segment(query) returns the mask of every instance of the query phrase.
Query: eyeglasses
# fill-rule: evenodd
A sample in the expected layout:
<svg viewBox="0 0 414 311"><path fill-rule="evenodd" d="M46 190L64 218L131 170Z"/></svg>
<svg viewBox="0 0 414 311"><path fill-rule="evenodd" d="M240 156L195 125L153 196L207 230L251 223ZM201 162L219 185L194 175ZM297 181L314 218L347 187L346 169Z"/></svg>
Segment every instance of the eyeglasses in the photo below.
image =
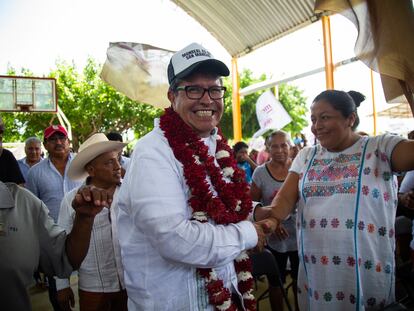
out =
<svg viewBox="0 0 414 311"><path fill-rule="evenodd" d="M223 98L226 91L226 87L222 86L213 86L209 88L204 88L200 86L197 86L190 85L186 86L182 86L176 87L177 92L182 90L185 91L188 98L191 99L200 99L204 96L205 92L208 92L210 98L214 100L222 99Z"/></svg>
<svg viewBox="0 0 414 311"><path fill-rule="evenodd" d="M68 138L65 136L54 136L52 137L47 139L48 142L55 143L58 141L66 141Z"/></svg>

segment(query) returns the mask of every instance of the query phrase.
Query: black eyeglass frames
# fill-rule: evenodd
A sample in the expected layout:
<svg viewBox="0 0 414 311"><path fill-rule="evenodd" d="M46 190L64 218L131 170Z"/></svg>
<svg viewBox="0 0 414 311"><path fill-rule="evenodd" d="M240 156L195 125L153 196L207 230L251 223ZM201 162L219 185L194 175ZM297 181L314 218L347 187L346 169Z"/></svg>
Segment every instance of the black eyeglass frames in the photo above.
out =
<svg viewBox="0 0 414 311"><path fill-rule="evenodd" d="M201 99L207 91L211 99L216 100L221 99L223 98L226 91L226 87L222 86L213 86L208 88L204 88L200 86L186 85L188 86L180 86L176 87L177 92L178 91L185 91L188 98L191 99Z"/></svg>

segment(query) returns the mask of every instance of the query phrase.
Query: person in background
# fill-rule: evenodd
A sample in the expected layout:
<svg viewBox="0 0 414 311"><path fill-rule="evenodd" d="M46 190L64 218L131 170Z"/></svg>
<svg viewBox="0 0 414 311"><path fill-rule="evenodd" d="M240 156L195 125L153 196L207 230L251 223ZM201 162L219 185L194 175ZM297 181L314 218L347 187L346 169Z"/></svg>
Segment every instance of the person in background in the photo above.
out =
<svg viewBox="0 0 414 311"><path fill-rule="evenodd" d="M88 138L80 147L78 152L69 166L68 175L73 180L86 180L87 185L103 189L113 197L113 202L100 211L95 217L88 253L78 270L79 280L78 286L79 290L79 304L80 310L97 311L127 311L127 297L124 285L120 250L116 225L116 218L118 209L117 202L117 196L121 181L121 167L118 161L119 153L126 144L116 141L109 141L103 133L97 133ZM70 205L79 189L74 189L65 195L62 201L58 220L58 224L69 234L73 229L76 213ZM68 279L56 279L58 300L63 310L70 311L74 304L74 295Z"/></svg>
<svg viewBox="0 0 414 311"><path fill-rule="evenodd" d="M270 155L266 149L260 150L257 156L257 160L256 161L257 165L261 165L265 163L269 160L270 156Z"/></svg>
<svg viewBox="0 0 414 311"><path fill-rule="evenodd" d="M405 263L410 257L414 265L414 225L413 227L414 219L414 171L409 171L403 176L401 176L401 181L398 193L398 202L397 215L395 227L399 256ZM407 135L407 139L414 140L414 131L410 131Z"/></svg>
<svg viewBox="0 0 414 311"><path fill-rule="evenodd" d="M167 95L171 105L155 123L154 129L138 141L119 194L118 230L124 268L129 310L162 310L166 311L189 310L253 310L256 304L253 294L254 281L250 269L250 260L246 251L257 246L261 249L265 241L264 228L247 220L253 206L249 194L249 187L244 178L244 173L238 168L231 149L217 127L223 114L224 106L223 100L226 90L221 76L228 76L230 72L224 63L214 58L210 52L197 43L192 43L172 55L168 68L169 89Z"/></svg>
<svg viewBox="0 0 414 311"><path fill-rule="evenodd" d="M4 123L0 115L0 181L5 182L12 182L21 185L25 184L25 180L21 172L17 161L13 154L8 150L3 147L3 137L5 129Z"/></svg>
<svg viewBox="0 0 414 311"><path fill-rule="evenodd" d="M246 143L242 142L237 142L233 147L234 156L236 160L237 164L238 167L242 169L245 173L246 181L250 184L252 180L252 176L253 172L257 166L255 162L249 157L248 152L248 146Z"/></svg>
<svg viewBox="0 0 414 311"><path fill-rule="evenodd" d="M301 262L299 270L298 287L299 306L301 310L322 310L380 309L395 301L394 288L395 247L394 228L397 197L397 185L393 176L394 172L414 170L414 142L401 137L387 134L374 137L362 137L353 131L358 126L357 106L351 96L345 92L336 90L327 90L316 96L311 107L311 130L320 143L312 147L302 149L294 160L287 178L272 203L271 217L263 221L271 231L298 206L298 225L297 230Z"/></svg>
<svg viewBox="0 0 414 311"><path fill-rule="evenodd" d="M25 151L26 157L23 158L17 161L21 172L25 180L27 180L27 175L30 168L34 165L38 163L42 160L42 155L41 157L42 151L41 144L42 144L41 140L36 137L31 137L25 140ZM40 288L46 288L46 281L42 273L37 270L34 274L34 278L36 282L36 285Z"/></svg>
<svg viewBox="0 0 414 311"><path fill-rule="evenodd" d="M19 166L25 180L27 180L27 175L30 168L34 165L40 162L42 159L41 155L42 151L41 144L41 140L36 137L31 137L25 140L25 151L26 157L23 158L19 160L18 161Z"/></svg>
<svg viewBox="0 0 414 311"><path fill-rule="evenodd" d="M270 205L272 201L282 186L287 176L291 164L290 151L292 145L288 134L280 129L271 133L267 138L266 143L266 147L270 155L270 160L266 163L256 168L253 174L253 181L250 190L251 197L253 201L259 201L262 205L266 206ZM275 257L278 267L282 284L286 282L287 266L288 258L291 266L291 275L295 300L296 310L298 310L297 303L297 279L299 262L296 235L296 210L293 210L291 214L281 223L273 234L267 239L267 247ZM283 298L281 287L269 286L269 294L272 310L279 310L283 310L282 298ZM260 263L253 261L254 265L260 265ZM255 220L262 220L258 215ZM277 304L282 306L277 309Z"/></svg>
<svg viewBox="0 0 414 311"><path fill-rule="evenodd" d="M122 178L123 178L125 174L129 164L130 160L131 159L127 157L122 154L122 149L119 154L119 161L122 167ZM106 134L108 140L113 141L123 142L123 140L122 135L116 132L111 132Z"/></svg>
<svg viewBox="0 0 414 311"><path fill-rule="evenodd" d="M40 162L29 170L25 187L36 196L43 201L49 210L50 215L57 223L61 202L65 194L71 190L80 186L83 181L74 181L69 178L67 174L69 165L73 158L73 154L70 151L70 144L66 129L60 125L51 125L44 130L44 146L49 155L46 159ZM56 297L56 286L54 278L47 278L50 301L55 311L61 310Z"/></svg>
<svg viewBox="0 0 414 311"><path fill-rule="evenodd" d="M249 152L249 157L256 163L257 158L259 151L255 149L251 149L250 154Z"/></svg>
<svg viewBox="0 0 414 311"><path fill-rule="evenodd" d="M291 146L291 147L289 151L289 157L291 160L291 162L295 159L300 150L299 146L295 145Z"/></svg>
<svg viewBox="0 0 414 311"><path fill-rule="evenodd" d="M79 267L88 250L90 237L95 215L99 213L103 207L111 203L112 197L103 190L97 188L85 187L79 190L71 204L75 214L73 229L69 235L61 228L55 224L53 219L48 215L48 210L44 203L26 189L14 183L6 183L0 182L0 295L0 302L1 310L31 311L30 299L27 288L32 282L32 274L39 264L42 270L50 277L57 275L61 277L68 277L74 269Z"/></svg>
<svg viewBox="0 0 414 311"><path fill-rule="evenodd" d="M397 215L395 226L395 230L398 244L399 248L399 256L404 262L412 258L414 259L414 241L412 231L413 233L414 207L414 171L410 171L405 174L402 180L401 185L398 191L398 204Z"/></svg>
<svg viewBox="0 0 414 311"><path fill-rule="evenodd" d="M295 136L293 140L294 145L298 146L300 150L301 148L302 150L303 145L303 141L299 134L295 134Z"/></svg>

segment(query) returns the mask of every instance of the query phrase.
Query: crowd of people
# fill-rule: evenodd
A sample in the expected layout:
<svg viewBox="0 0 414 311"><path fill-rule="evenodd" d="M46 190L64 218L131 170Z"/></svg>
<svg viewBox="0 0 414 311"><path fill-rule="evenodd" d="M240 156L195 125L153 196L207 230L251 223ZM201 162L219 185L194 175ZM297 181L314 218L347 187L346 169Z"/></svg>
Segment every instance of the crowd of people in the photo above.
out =
<svg viewBox="0 0 414 311"><path fill-rule="evenodd" d="M407 218L410 234L414 198L411 172L414 168L414 141L394 135L366 136L356 132L359 121L357 108L364 98L359 92L323 91L315 98L311 107L311 129L317 141L310 145L303 134L298 133L293 140L283 130L275 130L265 137L265 149L249 155L249 146L244 142L237 142L231 148L218 127L225 107L223 101L226 90L222 78L230 73L226 65L199 44L193 43L172 55L167 73L170 86L167 95L171 105L154 124L154 129L138 141L131 158L124 157L121 152L126 145L119 133L95 133L81 144L77 153L72 153L66 128L53 124L44 130L43 141L33 136L25 141L26 158L17 161L11 152L0 147L0 274L1 306L8 310L31 310L26 288L32 283L35 271L46 274L50 301L55 311L73 309L75 302L69 278L74 269L78 271L79 310L255 310L254 283L257 278L266 275L271 310L284 310L285 285L289 273L294 295L294 310L379 310L394 303L396 218L397 208ZM399 189L396 173L407 172ZM0 143L6 129L0 117ZM42 142L48 156L42 158Z"/></svg>

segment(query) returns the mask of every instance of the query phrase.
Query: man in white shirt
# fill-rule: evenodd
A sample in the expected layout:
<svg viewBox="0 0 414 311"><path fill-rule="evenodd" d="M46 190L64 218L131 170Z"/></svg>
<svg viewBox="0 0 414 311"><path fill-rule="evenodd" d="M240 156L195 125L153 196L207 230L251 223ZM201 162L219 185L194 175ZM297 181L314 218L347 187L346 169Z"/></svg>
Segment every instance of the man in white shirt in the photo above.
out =
<svg viewBox="0 0 414 311"><path fill-rule="evenodd" d="M79 269L79 298L80 310L97 310L118 311L127 310L127 297L124 285L122 265L116 227L117 195L121 180L121 166L118 160L118 154L126 144L121 142L109 141L103 133L93 135L80 146L79 152L71 162L68 172L69 177L73 180L86 180L87 185L105 190L113 196L112 204L96 215L93 227L88 253ZM63 198L57 223L69 233L72 229L75 215L70 203L79 189L74 189ZM68 279L57 279L56 283L58 292L57 297L62 310L71 310L70 307L74 307L74 296Z"/></svg>
<svg viewBox="0 0 414 311"><path fill-rule="evenodd" d="M40 139L36 137L31 137L25 140L25 152L26 156L18 161L19 166L20 170L23 175L24 179L27 180L27 177L29 169L33 166L38 163L42 160L42 156L41 155L42 151L41 144L42 144Z"/></svg>
<svg viewBox="0 0 414 311"><path fill-rule="evenodd" d="M125 281L128 294L128 310L163 311L192 310L250 310L256 307L252 291L253 283L250 260L245 251L258 245L263 246L264 235L261 227L246 220L252 206L243 174L237 167L229 147L217 128L224 109L223 98L226 90L220 77L230 75L226 64L216 59L201 45L193 43L173 55L168 68L169 90L167 94L172 106L155 123L155 129L137 142L119 196L118 230L125 273Z"/></svg>

